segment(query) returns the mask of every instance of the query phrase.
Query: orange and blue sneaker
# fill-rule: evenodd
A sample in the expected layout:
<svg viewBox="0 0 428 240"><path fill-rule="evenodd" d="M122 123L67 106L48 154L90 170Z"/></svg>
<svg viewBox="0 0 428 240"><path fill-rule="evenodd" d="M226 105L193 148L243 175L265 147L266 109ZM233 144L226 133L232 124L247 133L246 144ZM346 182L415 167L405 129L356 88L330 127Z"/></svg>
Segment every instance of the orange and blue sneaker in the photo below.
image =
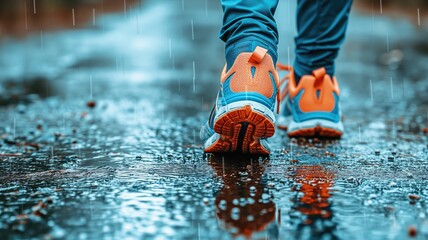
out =
<svg viewBox="0 0 428 240"><path fill-rule="evenodd" d="M341 119L341 115L339 103L340 90L337 81L335 77L331 78L326 72L325 68L321 68L313 71L311 75L303 75L297 85L295 80L293 68L282 64L277 64L278 70L285 70L290 73L281 81L282 90L281 99L281 110L282 114L278 117L278 128L286 130L289 137L311 137L340 138L344 130Z"/></svg>
<svg viewBox="0 0 428 240"><path fill-rule="evenodd" d="M245 153L259 155L264 155L270 153L269 145L266 139L274 135L275 129L275 116L274 112L276 103L279 99L279 78L275 66L271 57L264 48L257 46L253 52L243 52L238 55L230 69L226 71L226 65L221 75L220 91L218 92L216 103L207 122L201 129L200 135L204 143L204 151L210 153Z"/></svg>

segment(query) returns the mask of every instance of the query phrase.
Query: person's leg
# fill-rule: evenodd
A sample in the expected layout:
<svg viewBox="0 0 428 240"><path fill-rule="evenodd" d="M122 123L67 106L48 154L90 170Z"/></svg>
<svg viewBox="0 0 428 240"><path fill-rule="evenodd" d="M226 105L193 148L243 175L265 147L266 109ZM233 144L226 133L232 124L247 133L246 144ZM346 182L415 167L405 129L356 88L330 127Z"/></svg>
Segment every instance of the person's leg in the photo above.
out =
<svg viewBox="0 0 428 240"><path fill-rule="evenodd" d="M298 34L295 39L296 47L296 56L294 64L294 68L297 82L302 75L311 74L313 70L324 67L330 76L334 76L335 70L334 62L337 56L341 45L344 41L350 9L352 4L352 0L298 0L297 13L297 26Z"/></svg>
<svg viewBox="0 0 428 240"><path fill-rule="evenodd" d="M276 118L274 112L278 99L279 87L279 81L276 69L278 34L276 24L273 17L277 6L277 0L221 0L224 12L223 26L220 33L220 38L225 42L227 67L225 67L221 75L220 87L214 107L208 121L201 129L200 135L204 143L204 151L209 153L230 152L257 154L270 154L267 138L272 137L275 131Z"/></svg>
<svg viewBox="0 0 428 240"><path fill-rule="evenodd" d="M344 129L341 119L341 113L339 104L340 98L340 91L337 80L334 76L334 62L338 54L339 49L344 40L352 0L298 0L297 24L298 34L295 40L296 44L294 68L279 65L280 69L289 70L286 99L282 107L283 113L277 122L278 128L287 129L289 137L311 137L315 136L326 137L341 137Z"/></svg>
<svg viewBox="0 0 428 240"><path fill-rule="evenodd" d="M268 53L272 58L275 65L277 58L277 53L278 35L277 26L274 17L275 11L279 0L221 0L221 2L224 14L223 19L223 25L220 32L220 37L225 43L226 58L228 69L232 66L237 56L243 52L251 52L258 46L268 49Z"/></svg>

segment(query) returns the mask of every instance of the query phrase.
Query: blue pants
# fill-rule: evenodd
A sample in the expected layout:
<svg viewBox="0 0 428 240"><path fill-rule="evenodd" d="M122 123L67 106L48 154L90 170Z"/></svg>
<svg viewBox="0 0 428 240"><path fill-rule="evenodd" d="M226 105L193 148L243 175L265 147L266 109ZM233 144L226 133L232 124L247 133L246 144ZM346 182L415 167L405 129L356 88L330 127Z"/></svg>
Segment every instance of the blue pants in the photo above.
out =
<svg viewBox="0 0 428 240"><path fill-rule="evenodd" d="M344 40L350 9L352 4L352 0L298 0L297 13L297 28L298 34L295 38L296 50L295 48L296 57L294 63L295 75L300 76L311 73L314 69L321 67L325 67L329 75L334 76L334 61L338 54L339 49ZM226 59L228 67L232 65L237 55L244 51L248 52L253 50L257 45L267 48L269 53L276 63L277 57L278 31L274 16L278 0L221 0L224 15L223 20L223 26L220 33L220 37L226 44Z"/></svg>

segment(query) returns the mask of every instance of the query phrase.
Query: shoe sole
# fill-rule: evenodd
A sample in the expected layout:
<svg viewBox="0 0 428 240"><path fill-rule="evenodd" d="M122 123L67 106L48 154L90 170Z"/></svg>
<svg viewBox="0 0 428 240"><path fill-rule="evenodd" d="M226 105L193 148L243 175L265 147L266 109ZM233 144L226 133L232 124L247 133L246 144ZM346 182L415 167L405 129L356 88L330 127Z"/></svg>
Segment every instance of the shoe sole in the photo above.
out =
<svg viewBox="0 0 428 240"><path fill-rule="evenodd" d="M291 137L313 137L332 138L341 138L341 137L343 133L337 130L323 127L319 126L315 126L317 127L295 130L297 131L288 132L288 136Z"/></svg>
<svg viewBox="0 0 428 240"><path fill-rule="evenodd" d="M316 120L311 120L299 123L291 121L287 129L288 131L287 135L290 137L311 137L334 138L340 138L343 134L343 126L341 122L335 123L327 120L315 119Z"/></svg>
<svg viewBox="0 0 428 240"><path fill-rule="evenodd" d="M220 135L218 139L215 142L205 149L205 152L212 153L239 153L265 155L270 154L269 150L264 147L260 141L264 138L267 138L273 136L275 131L274 122L275 121L268 118L265 113L260 112L251 105L249 104L226 112L217 118L214 125L214 131Z"/></svg>

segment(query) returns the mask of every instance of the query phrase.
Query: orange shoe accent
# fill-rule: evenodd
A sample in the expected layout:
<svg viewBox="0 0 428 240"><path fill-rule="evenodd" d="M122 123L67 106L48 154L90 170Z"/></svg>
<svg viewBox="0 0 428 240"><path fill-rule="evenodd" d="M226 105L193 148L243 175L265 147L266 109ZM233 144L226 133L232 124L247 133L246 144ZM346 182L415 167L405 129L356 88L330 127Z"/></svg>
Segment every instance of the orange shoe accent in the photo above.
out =
<svg viewBox="0 0 428 240"><path fill-rule="evenodd" d="M220 134L221 137L211 146L204 151L209 153L230 152L240 152L245 153L266 155L270 152L262 146L259 139L274 136L275 128L274 123L264 116L254 111L249 105L231 111L217 119L214 126L215 132ZM243 127L246 127L245 137L239 136ZM243 139L241 144L239 139Z"/></svg>
<svg viewBox="0 0 428 240"><path fill-rule="evenodd" d="M288 77L289 81L289 93L291 97L296 96L301 90L305 90L304 91L299 103L300 108L303 112L307 112L322 111L329 112L333 110L335 106L335 100L334 95L329 93L335 92L340 96L340 90L337 82L335 78L331 79L331 78L326 72L324 68L321 68L313 71L312 75L306 75L302 76L297 86L294 77L294 70L291 70ZM317 98L317 92L319 92L319 96Z"/></svg>
<svg viewBox="0 0 428 240"><path fill-rule="evenodd" d="M261 94L268 98L272 97L274 93L274 87L269 72L271 73L275 80L275 84L279 87L279 78L271 57L264 48L257 47L253 53L242 53L238 55L233 66L226 73L226 65L224 68L221 77L222 84L233 74L233 78L231 79L230 86L231 90L236 93L241 92L256 92ZM252 70L253 66L256 69L253 77Z"/></svg>
<svg viewBox="0 0 428 240"><path fill-rule="evenodd" d="M329 93L336 92L337 95L340 95L340 90L337 81L335 77L331 78L326 72L325 68L320 68L313 71L311 75L306 75L302 76L300 80L298 86L294 77L294 70L291 66L287 66L282 64L277 64L278 69L283 70L289 71L289 73L281 82L282 86L285 82L289 85L285 88L287 92L283 92L281 95L281 101L289 93L291 97L295 97L302 89L304 92L299 103L300 108L304 112L322 111L329 112L333 110L335 106L335 97L331 94L324 94ZM321 94L317 98L317 90Z"/></svg>
<svg viewBox="0 0 428 240"><path fill-rule="evenodd" d="M249 61L254 63L259 64L262 60L266 54L268 50L261 47L257 46L251 55L251 56Z"/></svg>

